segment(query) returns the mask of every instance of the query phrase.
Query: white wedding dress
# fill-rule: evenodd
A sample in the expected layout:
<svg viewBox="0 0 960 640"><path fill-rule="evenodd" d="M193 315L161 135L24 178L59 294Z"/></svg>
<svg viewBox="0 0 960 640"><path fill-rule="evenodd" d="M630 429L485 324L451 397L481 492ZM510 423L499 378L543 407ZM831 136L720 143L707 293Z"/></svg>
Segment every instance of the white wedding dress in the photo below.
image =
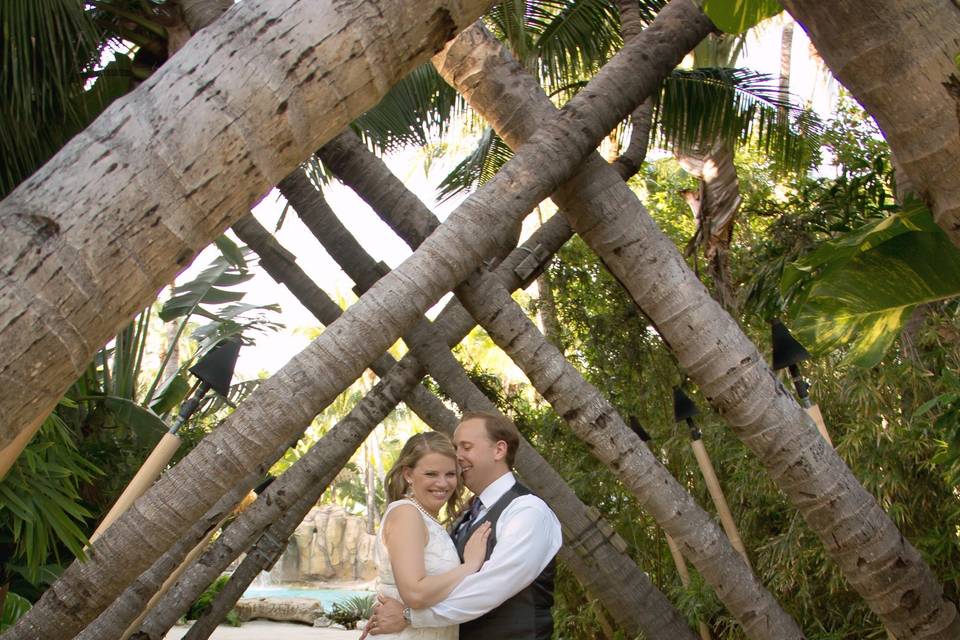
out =
<svg viewBox="0 0 960 640"><path fill-rule="evenodd" d="M421 512L420 514L427 529L428 538L424 551L425 568L428 575L433 575L445 572L455 568L461 564L454 544L448 532L438 523ZM402 499L390 503L381 521L381 527L377 538L376 557L379 569L378 591L384 595L401 600L396 584L389 558L389 554L382 537L383 524L390 513L396 506L403 504L415 505L409 500ZM446 627L422 628L418 629L408 626L400 633L370 636L379 640L394 639L401 640L457 640L459 636L459 625L453 625Z"/></svg>

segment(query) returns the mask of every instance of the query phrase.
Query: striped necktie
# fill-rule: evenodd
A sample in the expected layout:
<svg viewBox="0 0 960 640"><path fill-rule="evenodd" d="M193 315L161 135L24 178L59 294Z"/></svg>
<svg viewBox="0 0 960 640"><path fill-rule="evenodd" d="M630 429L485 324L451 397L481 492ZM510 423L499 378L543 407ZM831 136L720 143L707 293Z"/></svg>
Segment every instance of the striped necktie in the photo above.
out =
<svg viewBox="0 0 960 640"><path fill-rule="evenodd" d="M472 524L476 519L482 508L482 502L478 497L474 497L471 502L470 507L459 524L455 535L458 546L466 538Z"/></svg>

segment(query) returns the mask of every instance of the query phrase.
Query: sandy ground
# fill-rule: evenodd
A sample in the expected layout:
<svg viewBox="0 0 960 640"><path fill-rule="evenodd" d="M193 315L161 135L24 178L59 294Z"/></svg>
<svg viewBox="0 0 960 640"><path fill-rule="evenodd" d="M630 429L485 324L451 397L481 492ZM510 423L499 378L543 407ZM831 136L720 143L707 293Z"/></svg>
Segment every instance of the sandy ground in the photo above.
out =
<svg viewBox="0 0 960 640"><path fill-rule="evenodd" d="M245 623L239 627L232 627L228 625L220 625L210 637L213 640L354 640L360 637L361 631L351 631L314 628L306 625L255 620ZM189 626L177 625L165 636L165 640L179 640L188 632Z"/></svg>

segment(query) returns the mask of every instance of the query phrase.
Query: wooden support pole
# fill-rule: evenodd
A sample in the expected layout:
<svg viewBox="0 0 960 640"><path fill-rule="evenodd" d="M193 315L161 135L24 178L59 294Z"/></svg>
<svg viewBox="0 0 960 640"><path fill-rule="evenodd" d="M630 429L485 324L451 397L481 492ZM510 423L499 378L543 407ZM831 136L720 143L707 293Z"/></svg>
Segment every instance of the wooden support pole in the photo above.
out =
<svg viewBox="0 0 960 640"><path fill-rule="evenodd" d="M181 442L179 435L167 431L110 510L90 537L91 544L154 483L168 464L179 447Z"/></svg>
<svg viewBox="0 0 960 640"><path fill-rule="evenodd" d="M748 566L752 566L728 505L711 461L701 438L691 439L691 445L710 494L718 513L723 527L733 547L741 554Z"/></svg>
<svg viewBox="0 0 960 640"><path fill-rule="evenodd" d="M824 439L832 446L832 441L825 424L824 419L818 405L816 404L812 404L805 407L806 412L810 415Z"/></svg>
<svg viewBox="0 0 960 640"><path fill-rule="evenodd" d="M681 582L684 587L688 587L690 583L690 576L686 564L679 547L669 534L664 533L670 551L679 575ZM708 626L702 621L698 621L699 632L702 640L713 640Z"/></svg>

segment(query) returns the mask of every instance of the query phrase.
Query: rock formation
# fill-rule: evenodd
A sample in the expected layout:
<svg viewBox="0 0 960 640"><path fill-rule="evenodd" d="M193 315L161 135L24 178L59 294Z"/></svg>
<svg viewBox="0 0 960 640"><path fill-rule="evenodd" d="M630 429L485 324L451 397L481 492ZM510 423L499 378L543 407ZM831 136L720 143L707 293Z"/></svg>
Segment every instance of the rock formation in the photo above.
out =
<svg viewBox="0 0 960 640"><path fill-rule="evenodd" d="M321 581L328 582L347 581L351 582L373 580L378 573L374 555L376 536L367 533L364 518L346 513L345 508L335 505L323 505L312 509L297 528L283 556L271 574L274 581L285 582L298 582Z"/></svg>

